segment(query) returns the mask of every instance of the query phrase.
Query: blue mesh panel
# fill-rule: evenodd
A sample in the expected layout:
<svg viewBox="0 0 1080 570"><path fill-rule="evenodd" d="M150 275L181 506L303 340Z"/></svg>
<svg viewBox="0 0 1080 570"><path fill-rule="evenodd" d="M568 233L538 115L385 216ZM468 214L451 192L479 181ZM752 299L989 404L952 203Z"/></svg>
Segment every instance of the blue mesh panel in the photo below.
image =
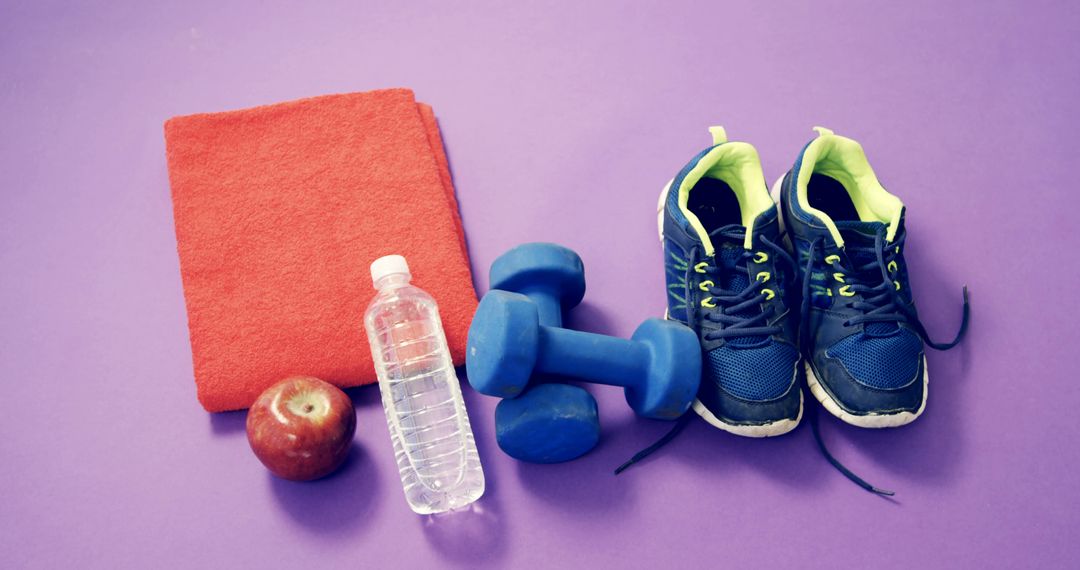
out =
<svg viewBox="0 0 1080 570"><path fill-rule="evenodd" d="M864 326L864 330L873 335L885 336L889 334L898 328L898 324L894 322L876 322L872 323L869 323Z"/></svg>
<svg viewBox="0 0 1080 570"><path fill-rule="evenodd" d="M685 175L680 172L680 176L675 179L669 188L667 198L666 209L672 216L679 226L684 227L688 226L688 220L678 205L678 185Z"/></svg>
<svg viewBox="0 0 1080 570"><path fill-rule="evenodd" d="M840 359L847 371L852 374L857 382L875 389L896 389L907 385L917 374L922 357L923 344L916 334L903 328L898 334L885 337L878 337L861 334L852 335L841 340L827 350L828 356Z"/></svg>
<svg viewBox="0 0 1080 570"><path fill-rule="evenodd" d="M724 280L719 285L725 289L736 292L741 292L750 285L749 275L744 271L732 270L724 273ZM725 242L715 253L720 262L728 266L733 266L745 250L741 247ZM748 345L761 342L762 336L733 337L728 339L731 344L742 345ZM732 314L736 316L748 318L758 314L761 310L755 306Z"/></svg>
<svg viewBox="0 0 1080 570"><path fill-rule="evenodd" d="M790 345L773 341L764 346L752 348L735 348L726 346L709 351L705 363L706 373L727 392L745 400L758 401L771 400L779 397L787 391L793 379L798 358L798 352Z"/></svg>

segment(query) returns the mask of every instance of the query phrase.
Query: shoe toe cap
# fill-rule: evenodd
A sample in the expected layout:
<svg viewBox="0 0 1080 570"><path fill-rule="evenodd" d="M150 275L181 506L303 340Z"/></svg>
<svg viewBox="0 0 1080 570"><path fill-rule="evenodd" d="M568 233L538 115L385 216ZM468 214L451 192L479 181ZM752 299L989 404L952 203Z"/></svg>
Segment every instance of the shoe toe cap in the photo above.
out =
<svg viewBox="0 0 1080 570"><path fill-rule="evenodd" d="M850 414L886 414L915 411L922 407L924 396L924 358L922 341L913 333L902 329L895 334L883 337L859 334L844 338L814 359L815 376L825 387L834 401Z"/></svg>
<svg viewBox="0 0 1080 570"><path fill-rule="evenodd" d="M705 357L704 375L698 399L707 409L725 423L736 424L762 424L799 417L800 401L797 377L799 354L795 348L784 343L773 341L763 346L753 347L739 347L728 345L709 351Z"/></svg>

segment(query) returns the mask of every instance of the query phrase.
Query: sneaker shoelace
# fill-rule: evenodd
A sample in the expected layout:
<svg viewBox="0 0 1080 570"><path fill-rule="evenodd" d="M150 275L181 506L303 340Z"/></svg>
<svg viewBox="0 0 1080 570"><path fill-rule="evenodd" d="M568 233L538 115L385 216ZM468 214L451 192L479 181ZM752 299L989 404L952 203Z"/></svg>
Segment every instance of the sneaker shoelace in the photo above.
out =
<svg viewBox="0 0 1080 570"><path fill-rule="evenodd" d="M766 336L782 332L782 327L768 324L775 312L775 307L771 306L755 313L751 310L761 303L761 296L771 300L776 294L776 290L765 285L773 283L774 276L770 272L762 271L741 291L726 289L720 285L729 281L728 276L732 274L748 274L747 263L752 259L757 263L768 262L770 252L788 264L785 274L791 274L796 266L792 257L778 244L784 236L779 236L776 243L761 235L758 240L764 247L758 252L743 251L732 264L721 261L718 256L704 257L700 248L695 246L691 249L686 272L686 281L688 288L695 273L705 277L698 285L699 289L710 294L699 302L697 307L688 307L687 313L688 325L692 330L698 322L696 314L699 308L703 310L701 320L720 325L704 331L703 338L708 341L730 338L756 336ZM692 415L687 411L668 432L657 441L639 452L615 470L616 475L655 452L675 438L685 427ZM744 239L744 232L732 230L719 232L719 236L741 243Z"/></svg>
<svg viewBox="0 0 1080 570"><path fill-rule="evenodd" d="M724 338L773 335L782 331L781 327L767 324L769 320L775 313L775 306L755 313L748 311L761 303L760 296L764 295L767 301L776 295L775 289L765 286L772 281L773 275L767 271L759 272L751 283L740 291L726 289L719 285L728 280L725 275L732 273L743 274L748 273L747 264L751 258L760 264L769 260L769 254L765 251L752 252L744 250L730 266L713 255L711 262L702 256L701 248L695 247L691 249L685 280L688 285L693 282L693 272L707 277L699 282L698 288L710 294L699 302L699 308L704 309L702 320L721 325L720 327L712 327L702 335L705 340L712 341ZM782 247L763 236L758 241L781 259L786 260L789 268L794 268L794 261ZM696 310L687 310L688 325L692 330L697 323ZM742 241L741 233L721 234L730 239Z"/></svg>
<svg viewBox="0 0 1080 570"><path fill-rule="evenodd" d="M933 341L914 311L900 296L902 285L899 280L897 260L907 234L903 234L886 244L885 227L876 230L873 251L868 253L874 258L863 264L852 262L849 256L847 265L839 254L826 255L824 262L835 271L830 276L836 281L843 284L838 290L839 296L852 299L841 303L862 313L845 322L843 326L853 326L863 323L907 323L928 346L937 350L947 350L958 344L967 330L969 319L969 307L967 286L963 287L963 308L961 325L953 340L944 344ZM808 260L803 273L801 319L802 338L807 338L810 306L811 277L817 251L823 248L824 238L819 238L810 244ZM848 249L855 251L868 249L848 245Z"/></svg>
<svg viewBox="0 0 1080 570"><path fill-rule="evenodd" d="M963 288L962 320L958 332L950 342L940 343L931 340L926 329L914 311L900 296L903 285L899 281L897 260L907 234L902 234L890 243L886 243L885 227L877 228L872 249L850 245L846 248L852 254L860 253L871 261L858 265L850 256L846 265L841 255L831 254L824 258L825 263L834 270L831 277L842 285L838 290L839 296L852 299L844 302L847 307L862 313L844 322L844 326L854 326L864 323L907 323L926 345L937 350L947 350L957 345L967 331L970 312L967 286ZM893 496L894 492L876 487L852 472L830 453L820 433L819 416L815 406L808 413L814 438L821 452L830 464L851 481L867 491L884 496ZM810 279L818 249L824 249L824 238L819 238L810 245L808 259L803 273L800 339L807 339L810 307Z"/></svg>

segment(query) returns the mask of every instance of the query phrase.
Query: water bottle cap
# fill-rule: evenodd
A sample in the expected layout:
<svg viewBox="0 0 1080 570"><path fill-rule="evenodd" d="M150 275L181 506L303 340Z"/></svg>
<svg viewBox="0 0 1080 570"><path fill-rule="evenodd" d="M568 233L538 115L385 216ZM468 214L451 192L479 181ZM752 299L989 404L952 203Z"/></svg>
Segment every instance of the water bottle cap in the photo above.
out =
<svg viewBox="0 0 1080 570"><path fill-rule="evenodd" d="M373 285L376 289L380 280L387 276L394 274L403 274L407 276L411 276L407 263L404 257L400 255L387 255L377 259L371 264L370 269Z"/></svg>

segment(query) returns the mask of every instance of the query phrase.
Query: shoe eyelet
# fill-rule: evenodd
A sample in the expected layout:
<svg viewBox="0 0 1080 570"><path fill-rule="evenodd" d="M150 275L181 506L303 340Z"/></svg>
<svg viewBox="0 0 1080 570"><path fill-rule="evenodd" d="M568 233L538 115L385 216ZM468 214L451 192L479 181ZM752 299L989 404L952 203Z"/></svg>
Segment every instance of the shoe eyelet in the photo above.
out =
<svg viewBox="0 0 1080 570"><path fill-rule="evenodd" d="M833 279L840 283L845 283L845 277L843 273L839 272L833 274Z"/></svg>
<svg viewBox="0 0 1080 570"><path fill-rule="evenodd" d="M839 263L840 259L841 258L837 255L833 254L834 255L829 255L825 257L824 261L828 264L832 264Z"/></svg>
<svg viewBox="0 0 1080 570"><path fill-rule="evenodd" d="M770 273L766 271L763 271L758 273L755 277L755 279L760 281L760 282L764 283L769 281L771 277Z"/></svg>
<svg viewBox="0 0 1080 570"><path fill-rule="evenodd" d="M711 287L714 286L714 282L710 280L706 280L699 283L699 288L701 291L708 292Z"/></svg>
<svg viewBox="0 0 1080 570"><path fill-rule="evenodd" d="M896 291L900 291L901 289L901 285L899 281L894 281L894 283Z"/></svg>
<svg viewBox="0 0 1080 570"><path fill-rule="evenodd" d="M712 301L712 297L707 297L702 299L700 303L702 307L709 308L715 308L716 306L714 302Z"/></svg>
<svg viewBox="0 0 1080 570"><path fill-rule="evenodd" d="M850 290L850 285L844 285L838 289L838 293L843 296L847 297L851 297L855 296L855 292Z"/></svg>
<svg viewBox="0 0 1080 570"><path fill-rule="evenodd" d="M759 264L764 263L768 261L769 257L767 253L763 252L756 252L754 255L754 261Z"/></svg>
<svg viewBox="0 0 1080 570"><path fill-rule="evenodd" d="M706 268L708 267L708 263L706 262L700 262L694 266L694 271L698 273L706 273Z"/></svg>
<svg viewBox="0 0 1080 570"><path fill-rule="evenodd" d="M766 288L761 290L762 294L766 296L766 300L770 300L774 298L775 296L775 292L771 289Z"/></svg>
<svg viewBox="0 0 1080 570"><path fill-rule="evenodd" d="M898 268L898 263L894 260L890 261L887 267L889 272L894 273L896 272Z"/></svg>

